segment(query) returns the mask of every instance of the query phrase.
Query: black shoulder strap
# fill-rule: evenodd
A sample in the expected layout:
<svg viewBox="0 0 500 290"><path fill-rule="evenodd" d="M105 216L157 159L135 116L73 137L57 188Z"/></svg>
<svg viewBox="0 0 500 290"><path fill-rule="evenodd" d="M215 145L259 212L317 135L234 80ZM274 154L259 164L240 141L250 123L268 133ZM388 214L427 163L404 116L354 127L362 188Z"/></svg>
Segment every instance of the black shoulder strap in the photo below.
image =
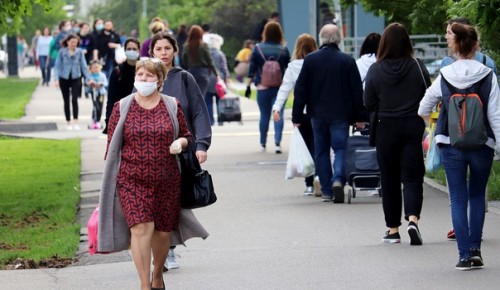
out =
<svg viewBox="0 0 500 290"><path fill-rule="evenodd" d="M483 62L482 60L483 65L486 65L487 59L485 54L483 54Z"/></svg>
<svg viewBox="0 0 500 290"><path fill-rule="evenodd" d="M181 71L182 81L183 82L186 92L187 95L188 93L188 87L187 74L188 73L184 70Z"/></svg>

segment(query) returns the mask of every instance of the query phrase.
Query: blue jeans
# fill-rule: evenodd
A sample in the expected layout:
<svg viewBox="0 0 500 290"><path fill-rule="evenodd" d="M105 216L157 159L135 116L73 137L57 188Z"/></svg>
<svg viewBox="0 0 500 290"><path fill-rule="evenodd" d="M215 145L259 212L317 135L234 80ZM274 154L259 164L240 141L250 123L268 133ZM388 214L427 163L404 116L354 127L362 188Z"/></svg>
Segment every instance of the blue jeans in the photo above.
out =
<svg viewBox="0 0 500 290"><path fill-rule="evenodd" d="M334 120L325 120L314 117L311 119L314 137L314 145L316 168L316 173L319 177L321 186L321 190L324 195L333 195L332 186L334 182L339 181L344 185L346 181L345 176L345 156L347 140L349 133L349 125L348 121ZM333 163L333 173L332 170L332 164L330 156L330 148L333 149L335 156Z"/></svg>
<svg viewBox="0 0 500 290"><path fill-rule="evenodd" d="M470 249L480 249L485 215L485 194L487 183L492 165L494 150L486 146L477 150L464 151L449 145L441 145L440 150L443 165L445 169L450 195L452 221L455 232L460 259L465 259L470 258ZM468 209L469 205L469 217L467 217ZM469 171L469 175L467 179L467 171Z"/></svg>
<svg viewBox="0 0 500 290"><path fill-rule="evenodd" d="M266 145L267 139L267 135L269 127L269 122L271 118L272 111L272 107L277 97L277 93L279 89L279 87L275 88L270 88L262 90L257 90L257 102L259 107L260 113L259 127L260 133L260 145ZM282 108L280 112L280 122L274 122L273 120L274 125L275 137L275 144L278 145L280 144L282 137L282 133L284 125L283 115L284 109Z"/></svg>
<svg viewBox="0 0 500 290"><path fill-rule="evenodd" d="M208 111L209 118L211 126L213 126L215 121L214 114L214 98L215 96L217 112L218 112L218 107L219 99L214 92L207 92L205 95L205 103L207 107Z"/></svg>
<svg viewBox="0 0 500 290"><path fill-rule="evenodd" d="M50 81L51 73L51 67L48 61L47 62L48 56L44 56L40 55L39 58L40 64L40 68L42 75L42 82L43 84L47 83L47 85Z"/></svg>

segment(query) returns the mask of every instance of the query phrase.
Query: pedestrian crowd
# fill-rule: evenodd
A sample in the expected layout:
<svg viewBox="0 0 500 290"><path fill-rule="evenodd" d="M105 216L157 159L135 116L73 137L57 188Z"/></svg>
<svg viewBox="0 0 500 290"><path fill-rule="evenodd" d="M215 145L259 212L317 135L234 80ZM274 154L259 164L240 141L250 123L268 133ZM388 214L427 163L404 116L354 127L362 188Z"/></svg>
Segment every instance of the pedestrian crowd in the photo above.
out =
<svg viewBox="0 0 500 290"><path fill-rule="evenodd" d="M338 47L342 39L339 28L329 20L319 31L319 48L314 36L304 33L297 38L292 54L287 48L278 13L273 13L270 18L256 26L253 40L246 40L235 60L235 71L238 82L247 78L249 98L251 82L256 86L256 99L259 109L260 151L266 151L270 120L274 126L274 152L280 155L284 119L284 106L290 93L294 92L292 122L298 128L315 163L315 175L305 177L305 195L314 195L313 180L319 178L321 202L344 203L344 186L350 185L346 165L348 142L352 130L369 130L376 151L382 195L382 206L387 229L381 241L392 244L401 242L402 215L408 223L407 230L411 246L424 245L418 224L421 217L425 168L422 140L429 122L428 116L441 103L434 136L447 177L453 226L452 235L457 241L459 260L455 267L459 271L483 267L481 244L485 211L486 187L495 151L500 149L495 140L500 140L500 96L495 64L491 58L479 52L478 32L466 19L454 19L446 22L446 34L450 55L444 59L440 74L433 82L423 62L415 57L413 47L405 27L398 23L389 24L382 34L372 33L365 38L357 61ZM82 93L82 76L85 81L85 94L93 103L91 129L102 129L108 136L104 189L116 189L120 201L113 203L113 197L101 196L100 223L113 231L119 222L110 210L119 204L122 214L121 218L131 236L130 245L141 283L141 289L164 289L162 270L179 268L173 248L185 240L177 238L177 231L187 224L197 229L191 237L206 238L207 234L190 210L180 209L180 172L176 160L186 152L193 151L201 164L207 161L213 126L216 122L214 106L218 109L217 82L232 83L226 55L222 52L223 37L211 32L209 25L180 26L175 34L166 21L155 16L149 26L150 36L141 44L136 35L123 39L114 29L112 21L96 19L93 24L62 21L56 33L45 27L37 38L35 55L42 74L42 85L49 85L52 66L54 82L61 90L68 129L78 129L78 101ZM484 142L473 148L455 146L450 125L451 103L456 94L468 95L475 93L484 104ZM99 249L110 252L123 249L117 238L99 230ZM105 127L99 122L105 110ZM150 269L152 256L154 261L152 278Z"/></svg>

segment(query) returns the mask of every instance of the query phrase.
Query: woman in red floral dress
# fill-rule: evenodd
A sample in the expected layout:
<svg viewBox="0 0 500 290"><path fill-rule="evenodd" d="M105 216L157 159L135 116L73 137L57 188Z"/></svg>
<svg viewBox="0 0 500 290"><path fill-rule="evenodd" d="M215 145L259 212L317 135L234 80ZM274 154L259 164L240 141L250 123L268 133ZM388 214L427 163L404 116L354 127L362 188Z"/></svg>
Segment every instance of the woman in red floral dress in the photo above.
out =
<svg viewBox="0 0 500 290"><path fill-rule="evenodd" d="M117 189L120 199L120 203L127 223L131 232L131 247L133 259L139 274L142 289L165 289L162 274L162 268L168 253L170 241L170 232L178 228L180 209L180 197L181 177L176 156L187 148L190 135L184 115L177 100L178 138L174 139L174 125L165 102L160 93L167 74L167 69L160 60L153 59L139 60L136 65L135 85L137 92L132 99L123 127L123 138L121 150L121 160L117 180ZM109 124L108 135L108 148L120 117L120 101L114 105ZM151 251L155 262L152 280L150 278Z"/></svg>

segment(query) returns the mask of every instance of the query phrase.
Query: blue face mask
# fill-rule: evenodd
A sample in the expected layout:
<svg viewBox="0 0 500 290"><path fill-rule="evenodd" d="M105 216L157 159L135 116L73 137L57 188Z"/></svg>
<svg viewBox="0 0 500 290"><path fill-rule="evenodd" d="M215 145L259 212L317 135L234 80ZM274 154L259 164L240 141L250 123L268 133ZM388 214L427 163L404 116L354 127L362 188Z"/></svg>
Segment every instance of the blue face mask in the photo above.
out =
<svg viewBox="0 0 500 290"><path fill-rule="evenodd" d="M72 27L73 33L79 33L80 32L80 28L78 27L74 27L73 29Z"/></svg>
<svg viewBox="0 0 500 290"><path fill-rule="evenodd" d="M99 77L99 73L92 73L92 77L96 79L97 78Z"/></svg>
<svg viewBox="0 0 500 290"><path fill-rule="evenodd" d="M104 25L102 24L97 24L96 27L97 30L100 31L104 28Z"/></svg>
<svg viewBox="0 0 500 290"><path fill-rule="evenodd" d="M137 60L139 57L139 52L137 51L131 50L127 50L126 52L125 50L125 54L128 60Z"/></svg>

